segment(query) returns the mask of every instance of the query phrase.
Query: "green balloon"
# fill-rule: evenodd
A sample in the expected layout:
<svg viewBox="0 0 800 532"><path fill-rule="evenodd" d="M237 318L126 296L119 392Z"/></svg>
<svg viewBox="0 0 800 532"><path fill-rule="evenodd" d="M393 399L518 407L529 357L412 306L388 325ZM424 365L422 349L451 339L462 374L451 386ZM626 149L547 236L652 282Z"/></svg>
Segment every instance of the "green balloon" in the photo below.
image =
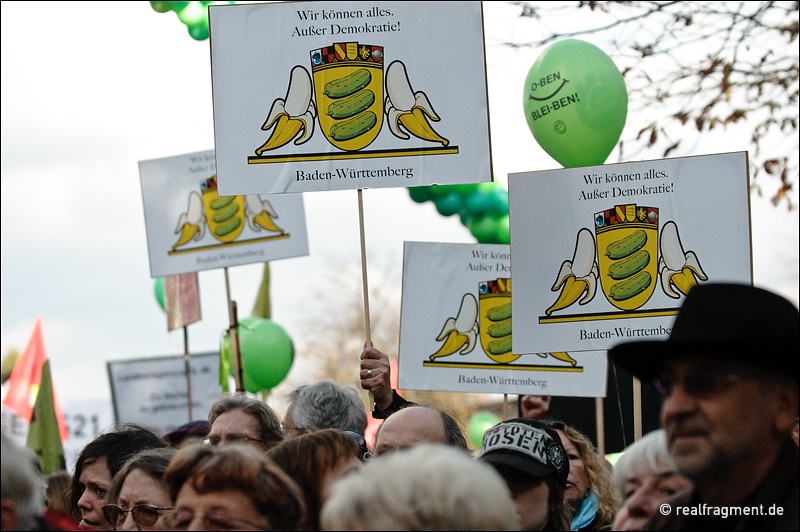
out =
<svg viewBox="0 0 800 532"><path fill-rule="evenodd" d="M248 316L237 320L241 330L242 327L249 329L258 324L259 320L264 319L257 316Z"/></svg>
<svg viewBox="0 0 800 532"><path fill-rule="evenodd" d="M409 187L408 190L410 196L413 201L419 203L423 203L431 199L431 194L428 186L419 186L417 187Z"/></svg>
<svg viewBox="0 0 800 532"><path fill-rule="evenodd" d="M535 61L528 72L523 93L523 107L528 126L538 144L554 159L564 167L572 167L603 164L617 143L624 127L627 115L628 97L624 78L610 57L598 47L587 42L576 39L567 39L550 45Z"/></svg>
<svg viewBox="0 0 800 532"><path fill-rule="evenodd" d="M430 196L430 200L434 201L438 198L446 195L450 193L452 189L447 185L432 185L428 187Z"/></svg>
<svg viewBox="0 0 800 532"><path fill-rule="evenodd" d="M496 243L501 244L510 244L510 231L509 216L505 215L498 218L496 222L495 235Z"/></svg>
<svg viewBox="0 0 800 532"><path fill-rule="evenodd" d="M471 234L476 238L477 242L489 244L497 242L494 241L495 225L495 221L490 215L485 215L479 218L473 216L468 223L468 228Z"/></svg>
<svg viewBox="0 0 800 532"><path fill-rule="evenodd" d="M469 418L468 429L470 440L477 449L482 448L482 441L485 431L500 422L500 420L494 413L487 411L477 411Z"/></svg>
<svg viewBox="0 0 800 532"><path fill-rule="evenodd" d="M488 214L497 217L507 215L509 211L508 206L508 191L498 186L489 196L489 205Z"/></svg>
<svg viewBox="0 0 800 532"><path fill-rule="evenodd" d="M286 376L291 368L293 361L293 346L291 338L281 326L271 320L255 317L241 319L242 326L239 327L239 338L240 353L244 377L243 382L244 388L248 391L270 390L279 384Z"/></svg>
<svg viewBox="0 0 800 532"><path fill-rule="evenodd" d="M157 277L154 282L154 291L157 302L162 311L165 311L164 286L164 281L163 277Z"/></svg>
<svg viewBox="0 0 800 532"><path fill-rule="evenodd" d="M208 39L210 32L207 19L202 21L188 27L187 30L189 34L194 40L201 41Z"/></svg>
<svg viewBox="0 0 800 532"><path fill-rule="evenodd" d="M437 211L443 216L450 216L459 212L463 203L460 195L456 192L451 192L433 200Z"/></svg>
<svg viewBox="0 0 800 532"><path fill-rule="evenodd" d="M490 195L479 189L477 189L465 199L465 211L470 216L479 218L487 214L491 207L492 199Z"/></svg>
<svg viewBox="0 0 800 532"><path fill-rule="evenodd" d="M223 391L228 391L228 376L233 374L231 358L231 351L229 331L227 329L222 332L220 343L220 360L218 373L219 383Z"/></svg>
<svg viewBox="0 0 800 532"><path fill-rule="evenodd" d="M220 358L219 377L220 385L224 391L228 392L228 380L229 376L236 378L231 357L230 333L226 329L222 335L220 351ZM247 372L243 370L242 375L242 388L246 391L252 393L257 393L263 389L254 383Z"/></svg>

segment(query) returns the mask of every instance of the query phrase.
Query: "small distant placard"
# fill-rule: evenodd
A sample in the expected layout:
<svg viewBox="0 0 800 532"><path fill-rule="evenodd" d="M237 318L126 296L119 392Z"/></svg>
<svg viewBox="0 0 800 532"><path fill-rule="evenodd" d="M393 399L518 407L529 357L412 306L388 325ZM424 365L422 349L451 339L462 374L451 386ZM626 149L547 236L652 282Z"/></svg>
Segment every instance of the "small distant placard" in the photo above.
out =
<svg viewBox="0 0 800 532"><path fill-rule="evenodd" d="M259 195L255 194L228 196L218 194L215 155L213 149L159 159L140 161L139 165L151 274L152 278L308 255L308 242L303 198L302 194Z"/></svg>
<svg viewBox="0 0 800 532"><path fill-rule="evenodd" d="M107 362L114 409L115 422L138 423L152 427L166 433L190 421L188 410L188 396L185 357L180 355ZM219 382L219 352L190 355L192 420L206 419L212 405L222 392Z"/></svg>

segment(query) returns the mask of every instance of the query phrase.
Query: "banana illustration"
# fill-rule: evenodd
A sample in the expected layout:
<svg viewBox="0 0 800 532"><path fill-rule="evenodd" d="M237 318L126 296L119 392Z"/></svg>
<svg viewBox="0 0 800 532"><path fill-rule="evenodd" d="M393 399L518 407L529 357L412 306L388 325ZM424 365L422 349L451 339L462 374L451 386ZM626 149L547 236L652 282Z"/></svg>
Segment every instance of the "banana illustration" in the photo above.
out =
<svg viewBox="0 0 800 532"><path fill-rule="evenodd" d="M279 217L271 204L268 200L262 200L259 195L246 195L244 199L247 216L246 217L249 227L255 231L261 231L262 228L267 230L285 234L285 231L274 223L273 219Z"/></svg>
<svg viewBox="0 0 800 532"><path fill-rule="evenodd" d="M404 63L395 60L388 66L386 74L386 85L387 97L385 101L385 112L388 117L390 130L397 137L405 140L410 138L409 133L423 140L440 143L444 146L449 145L449 140L439 135L431 126L428 119L439 122L440 118L435 112L425 93L421 91L414 92L409 81Z"/></svg>
<svg viewBox="0 0 800 532"><path fill-rule="evenodd" d="M467 292L462 299L460 310L456 318L450 317L446 321L436 340L445 342L438 351L430 356L431 361L437 358L451 355L460 349L460 354L465 355L474 349L479 331L478 314L478 304L475 296Z"/></svg>
<svg viewBox="0 0 800 532"><path fill-rule="evenodd" d="M570 363L573 367L578 363L566 352L552 352L548 354L550 354L553 358Z"/></svg>
<svg viewBox="0 0 800 532"><path fill-rule="evenodd" d="M692 251L684 252L676 224L672 221L668 221L661 231L659 246L660 248L659 273L663 291L670 297L679 298L680 294L687 295L690 289L698 284L697 278L705 282L708 278L700 265L696 254ZM673 290L673 285L678 291Z"/></svg>
<svg viewBox="0 0 800 532"><path fill-rule="evenodd" d="M285 99L276 99L273 103L268 116L261 129L265 131L274 127L273 131L269 139L262 146L255 150L256 155L260 156L263 152L279 148L297 137L293 144L299 145L310 139L313 133L316 114L315 104L311 101L312 91L312 84L310 75L304 67L298 65L293 68L291 72L289 85Z"/></svg>
<svg viewBox="0 0 800 532"><path fill-rule="evenodd" d="M181 233L179 239L172 247L173 251L179 247L184 245L194 238L195 241L202 239L205 233L205 221L202 198L199 193L192 191L189 196L189 200L187 212L181 214L176 228L175 233Z"/></svg>
<svg viewBox="0 0 800 532"><path fill-rule="evenodd" d="M555 303L544 312L548 315L555 311L563 309L572 305L585 293L579 304L583 305L592 300L595 294L598 274L598 269L595 258L596 247L592 232L584 228L579 231L572 261L567 260L563 262L556 280L551 290L556 292L561 286L561 292Z"/></svg>
<svg viewBox="0 0 800 532"><path fill-rule="evenodd" d="M539 357L543 358L547 358L548 355L558 360L570 363L573 366L577 365L577 361L572 358L567 352L551 352L549 353L536 353Z"/></svg>

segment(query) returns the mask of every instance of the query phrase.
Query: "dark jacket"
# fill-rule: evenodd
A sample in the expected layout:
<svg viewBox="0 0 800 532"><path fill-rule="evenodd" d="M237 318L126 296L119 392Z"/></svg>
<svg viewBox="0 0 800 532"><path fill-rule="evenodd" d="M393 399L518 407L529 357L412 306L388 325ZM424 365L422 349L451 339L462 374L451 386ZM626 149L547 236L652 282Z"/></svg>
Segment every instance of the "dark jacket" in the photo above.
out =
<svg viewBox="0 0 800 532"><path fill-rule="evenodd" d="M698 493L693 489L677 495L667 501L672 510L667 516L657 512L645 526L645 530L706 531L720 530L741 531L765 531L800 530L800 494L799 487L800 483L798 449L791 440L787 440L776 462L764 481L753 494L736 507L744 512L744 508L757 508L756 515L730 515L731 511L730 507L719 508L704 506ZM698 513L702 512L711 515L676 515L676 506L687 506ZM712 513L724 510L730 512L727 518ZM769 515L778 511L782 509L782 515Z"/></svg>
<svg viewBox="0 0 800 532"><path fill-rule="evenodd" d="M396 390L392 389L393 397L393 402L383 411L375 404L373 404L372 417L376 419L384 419L384 420L397 411L410 406L416 406L416 403L407 400L398 394Z"/></svg>

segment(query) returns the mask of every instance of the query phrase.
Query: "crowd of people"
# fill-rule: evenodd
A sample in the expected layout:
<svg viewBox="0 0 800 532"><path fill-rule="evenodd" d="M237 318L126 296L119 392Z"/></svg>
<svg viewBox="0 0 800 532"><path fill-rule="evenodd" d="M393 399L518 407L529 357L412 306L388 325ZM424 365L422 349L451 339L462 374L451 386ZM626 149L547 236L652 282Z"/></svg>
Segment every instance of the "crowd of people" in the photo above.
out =
<svg viewBox="0 0 800 532"><path fill-rule="evenodd" d="M78 454L73 474L41 475L36 455L2 436L2 530L551 530L590 531L619 530L800 530L798 482L798 310L789 300L755 287L728 283L708 283L691 289L666 340L623 342L609 350L610 359L657 388L663 397L660 428L628 446L612 467L587 436L565 421L549 417L550 396L520 396L518 417L502 420L485 432L479 449L471 449L462 426L451 414L434 405L411 403L391 388L389 359L381 350L367 345L360 356L361 387L371 392L375 404L366 410L356 390L327 380L301 386L290 393L284 416L251 394L235 392L220 396L204 420L191 422L164 436L141 425L121 424L95 438ZM365 440L368 415L383 420L372 443Z"/></svg>

